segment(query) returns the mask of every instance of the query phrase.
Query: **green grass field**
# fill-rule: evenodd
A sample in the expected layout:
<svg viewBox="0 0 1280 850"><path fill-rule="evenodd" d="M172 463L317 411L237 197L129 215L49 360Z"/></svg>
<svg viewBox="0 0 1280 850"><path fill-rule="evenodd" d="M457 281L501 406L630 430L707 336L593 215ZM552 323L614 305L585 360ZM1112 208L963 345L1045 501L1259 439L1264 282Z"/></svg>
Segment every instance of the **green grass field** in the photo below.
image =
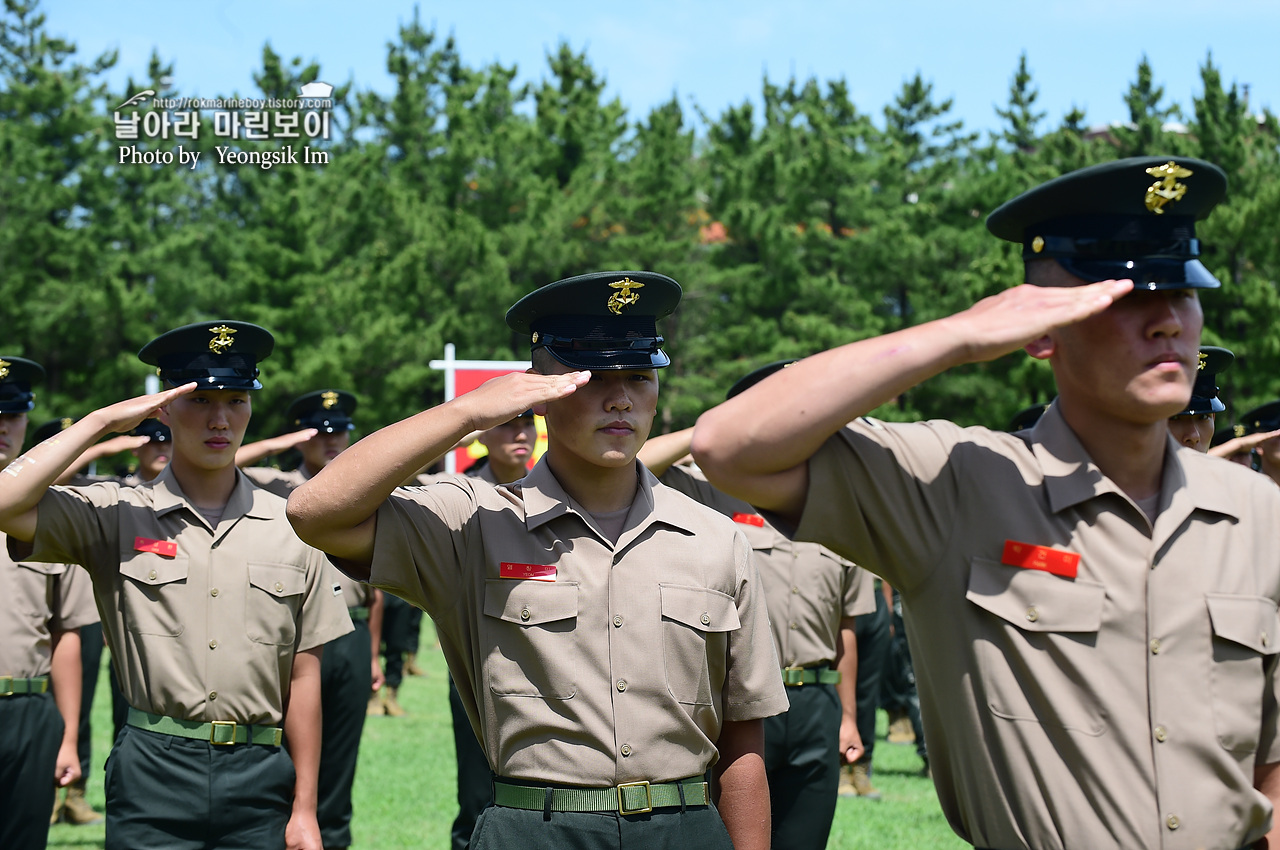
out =
<svg viewBox="0 0 1280 850"><path fill-rule="evenodd" d="M432 651L430 625L424 621L423 650L419 660L428 675L406 679L399 696L409 715L402 718L370 717L366 723L354 793L353 833L357 850L447 850L449 829L455 814L453 744L444 663L439 651ZM887 744L883 739L885 722L882 714L880 736L875 752L875 783L883 795L880 801L841 798L828 847L832 850L901 850L967 848L951 831L942 816L930 780L919 775L921 764L912 746ZM101 685L95 695L93 723L94 749L88 796L98 810L103 808L102 767L111 744L109 692ZM87 850L103 847L104 827L58 825L51 829L49 847L53 850ZM106 682L105 658L100 684Z"/></svg>

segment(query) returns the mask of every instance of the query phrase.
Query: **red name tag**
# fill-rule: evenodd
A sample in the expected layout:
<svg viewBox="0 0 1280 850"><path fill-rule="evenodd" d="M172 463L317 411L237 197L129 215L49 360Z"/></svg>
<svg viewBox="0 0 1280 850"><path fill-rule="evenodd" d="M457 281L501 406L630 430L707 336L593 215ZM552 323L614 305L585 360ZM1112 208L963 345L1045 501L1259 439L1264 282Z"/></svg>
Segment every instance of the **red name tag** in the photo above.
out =
<svg viewBox="0 0 1280 850"><path fill-rule="evenodd" d="M520 563L500 562L500 577L511 579L524 579L542 581L556 581L557 567L553 565L541 565Z"/></svg>
<svg viewBox="0 0 1280 850"><path fill-rule="evenodd" d="M764 523L763 517L761 515L736 512L732 518L734 522L750 525L757 527L763 527Z"/></svg>
<svg viewBox="0 0 1280 850"><path fill-rule="evenodd" d="M136 551L153 553L168 557L172 557L176 556L177 550L176 542L157 540L141 537L136 537L134 547Z"/></svg>
<svg viewBox="0 0 1280 850"><path fill-rule="evenodd" d="M1002 563L1014 567L1042 570L1061 576L1074 579L1077 575L1077 571L1080 558L1079 554L1006 539L1003 550Z"/></svg>

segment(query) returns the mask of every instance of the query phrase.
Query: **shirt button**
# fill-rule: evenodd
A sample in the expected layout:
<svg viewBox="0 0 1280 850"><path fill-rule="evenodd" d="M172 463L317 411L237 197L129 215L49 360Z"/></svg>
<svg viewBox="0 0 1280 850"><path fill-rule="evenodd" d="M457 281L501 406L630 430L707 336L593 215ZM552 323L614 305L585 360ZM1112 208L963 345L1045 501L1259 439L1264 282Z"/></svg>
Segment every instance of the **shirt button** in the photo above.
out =
<svg viewBox="0 0 1280 850"><path fill-rule="evenodd" d="M210 594L213 597L217 597L219 594L219 589L215 587L211 589Z"/></svg>
<svg viewBox="0 0 1280 850"><path fill-rule="evenodd" d="M157 575L158 575L156 570L153 569L148 572L148 578L153 581L157 579Z"/></svg>
<svg viewBox="0 0 1280 850"><path fill-rule="evenodd" d="M613 618L613 625L616 627L621 627L624 621L622 615L615 615Z"/></svg>
<svg viewBox="0 0 1280 850"><path fill-rule="evenodd" d="M216 649L218 646L218 641L215 639L209 641L209 645L210 649Z"/></svg>
<svg viewBox="0 0 1280 850"><path fill-rule="evenodd" d="M1175 830L1179 828L1180 824L1179 818L1175 815L1171 815L1167 817L1166 822L1168 829Z"/></svg>
<svg viewBox="0 0 1280 850"><path fill-rule="evenodd" d="M1158 639L1151 639L1149 643L1150 650L1152 654L1158 654L1162 645Z"/></svg>
<svg viewBox="0 0 1280 850"><path fill-rule="evenodd" d="M616 686L619 692L624 692L627 688L627 682L623 679L619 679Z"/></svg>
<svg viewBox="0 0 1280 850"><path fill-rule="evenodd" d="M794 594L798 594L799 590L798 586L792 586L791 591Z"/></svg>
<svg viewBox="0 0 1280 850"><path fill-rule="evenodd" d="M216 700L217 696L217 692L215 691L211 691L208 696L209 700Z"/></svg>
<svg viewBox="0 0 1280 850"><path fill-rule="evenodd" d="M526 607L521 610L520 615L521 619L525 621L529 620L531 616L530 610Z"/></svg>
<svg viewBox="0 0 1280 850"><path fill-rule="evenodd" d="M1266 632L1262 632L1260 636L1261 645L1265 647L1268 646L1268 642L1269 638Z"/></svg>
<svg viewBox="0 0 1280 850"><path fill-rule="evenodd" d="M789 624L789 629L794 630L798 629L798 627L797 623L793 622Z"/></svg>
<svg viewBox="0 0 1280 850"><path fill-rule="evenodd" d="M620 749L622 756L627 757L632 753L632 747L628 744L623 744Z"/></svg>
<svg viewBox="0 0 1280 850"><path fill-rule="evenodd" d="M1165 742L1168 736L1166 729L1162 726L1156 726L1154 730L1154 737L1159 742Z"/></svg>
<svg viewBox="0 0 1280 850"><path fill-rule="evenodd" d="M700 619L703 625L710 625L711 619L709 613L705 612L701 615Z"/></svg>
<svg viewBox="0 0 1280 850"><path fill-rule="evenodd" d="M281 582L277 582L274 584L274 588L277 593L282 592L284 588L283 584Z"/></svg>
<svg viewBox="0 0 1280 850"><path fill-rule="evenodd" d="M1040 618L1037 610L1034 606L1028 608L1025 615L1027 620L1031 622L1036 622Z"/></svg>

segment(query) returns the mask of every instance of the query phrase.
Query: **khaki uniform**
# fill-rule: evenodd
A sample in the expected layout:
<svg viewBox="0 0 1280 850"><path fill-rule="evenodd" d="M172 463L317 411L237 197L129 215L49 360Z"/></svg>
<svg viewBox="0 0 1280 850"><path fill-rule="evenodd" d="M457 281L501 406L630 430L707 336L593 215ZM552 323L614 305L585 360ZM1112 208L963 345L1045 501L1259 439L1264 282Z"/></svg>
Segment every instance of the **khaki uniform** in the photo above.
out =
<svg viewBox="0 0 1280 850"><path fill-rule="evenodd" d="M714 488L696 466L671 466L660 481L734 520L752 545L754 561L760 575L776 651L781 663L788 668L815 668L822 672L833 666L838 653L841 620L876 611L875 592L872 575L819 544L791 540L747 503ZM791 709L784 715L768 718L765 729L765 758L772 808L773 846L798 849L826 847L833 818L839 785L841 705L834 684L810 682L787 688Z"/></svg>
<svg viewBox="0 0 1280 850"><path fill-rule="evenodd" d="M716 743L723 723L767 717L787 709L776 658L767 648L767 615L746 539L721 517L663 486L641 467L639 489L617 544L611 544L563 490L544 461L518 483L497 488L473 477L452 476L426 487L401 489L379 508L371 583L421 606L436 622L444 654L491 767L501 777L569 785L603 787L634 781L666 782L703 774L717 759ZM550 572L540 580L515 577Z"/></svg>
<svg viewBox="0 0 1280 850"><path fill-rule="evenodd" d="M105 482L82 488L51 488L41 501L31 560L82 563L92 576L106 634L125 697L133 708L182 720L225 721L270 726L281 724L294 653L320 646L352 630L350 619L323 555L299 541L284 515L284 501L258 488L241 475L216 529L210 528L181 491L168 468L152 482L133 488ZM149 551L156 543L177 545L173 555Z"/></svg>
<svg viewBox="0 0 1280 850"><path fill-rule="evenodd" d="M0 818L0 848L44 848L55 795L54 770L65 726L49 691L53 633L74 631L98 621L88 577L81 568L61 565L16 563L0 552L0 596L6 611L0 619L0 715L0 800L4 800L4 816ZM16 686L14 680L40 680L34 690L28 681Z"/></svg>
<svg viewBox="0 0 1280 850"><path fill-rule="evenodd" d="M1238 848L1262 837L1271 818L1271 803L1252 786L1254 765L1280 761L1277 725L1280 575L1280 493L1263 477L1168 442L1158 514L1155 524L1095 466L1054 405L1033 429L1013 436L939 421L896 426L863 419L833 436L809 462L810 488L798 536L823 543L881 575L899 589L912 615L907 622L938 794L955 832L982 848ZM1075 579L1008 564L1026 555L1022 543L1079 555ZM1070 560L1043 551L1059 566Z"/></svg>

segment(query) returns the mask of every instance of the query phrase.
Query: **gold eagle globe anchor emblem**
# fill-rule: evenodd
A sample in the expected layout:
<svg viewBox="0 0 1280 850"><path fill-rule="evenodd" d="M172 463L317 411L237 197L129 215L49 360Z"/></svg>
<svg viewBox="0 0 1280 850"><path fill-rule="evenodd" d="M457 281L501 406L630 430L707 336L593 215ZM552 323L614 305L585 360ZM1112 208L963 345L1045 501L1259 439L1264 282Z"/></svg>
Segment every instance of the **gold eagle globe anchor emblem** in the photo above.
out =
<svg viewBox="0 0 1280 850"><path fill-rule="evenodd" d="M337 392L331 391L326 391L321 394L322 404L323 408L327 410L331 409L337 405L339 400Z"/></svg>
<svg viewBox="0 0 1280 850"><path fill-rule="evenodd" d="M1162 215L1167 204L1181 200L1187 191L1186 184L1178 182L1181 178L1191 176L1194 172L1171 161L1163 165L1145 169L1147 174L1158 179L1146 190L1145 205L1148 210L1158 215Z"/></svg>
<svg viewBox="0 0 1280 850"><path fill-rule="evenodd" d="M616 291L608 299L606 306L614 315L621 315L623 309L635 305L639 301L639 296L634 290L643 288L644 284L636 282L628 278L607 285Z"/></svg>
<svg viewBox="0 0 1280 850"><path fill-rule="evenodd" d="M237 330L224 325L220 325L210 329L210 332L216 335L209 342L209 350L216 354L223 354L234 342L233 336Z"/></svg>

